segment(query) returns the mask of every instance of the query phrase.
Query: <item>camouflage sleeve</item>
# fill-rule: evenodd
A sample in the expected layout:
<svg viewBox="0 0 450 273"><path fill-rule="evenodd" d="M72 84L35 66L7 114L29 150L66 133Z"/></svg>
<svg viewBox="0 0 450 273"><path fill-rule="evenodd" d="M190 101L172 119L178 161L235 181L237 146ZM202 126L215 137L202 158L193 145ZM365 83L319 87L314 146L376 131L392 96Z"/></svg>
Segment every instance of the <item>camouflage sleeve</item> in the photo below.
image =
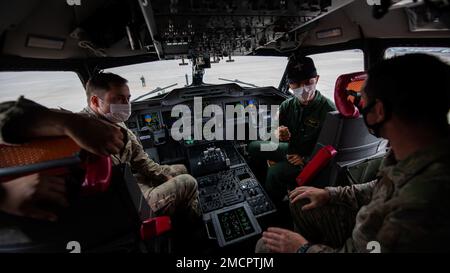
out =
<svg viewBox="0 0 450 273"><path fill-rule="evenodd" d="M382 221L381 227L368 238L373 238L372 241L379 244L381 253L398 252L402 253L421 252L434 252L447 251L448 247L439 243L448 240L450 236L448 232L450 226L445 219L448 219L448 212L441 207L448 207L449 202L445 189L450 177L441 178L427 179L420 187L404 189L403 193L391 200L392 205L390 212L382 219L373 218L375 222ZM344 253L363 252L368 252L366 240L363 240L363 245L350 237L340 249L334 249L321 245L316 245L311 251L328 252L340 252ZM441 187L431 187L428 185L441 185ZM421 194L416 194L418 190Z"/></svg>
<svg viewBox="0 0 450 273"><path fill-rule="evenodd" d="M316 244L312 245L308 248L307 253L354 253L358 252L356 248L353 243L353 239L352 238L348 238L343 246L339 248L334 248L326 245L320 244Z"/></svg>
<svg viewBox="0 0 450 273"><path fill-rule="evenodd" d="M139 142L136 137L132 132L128 132L128 136L132 144L132 158L130 162L132 169L137 172L144 177L144 181L150 184L149 186L155 187L168 180L166 175L167 175L169 171L170 167L165 165L160 165L153 161L143 149L142 145Z"/></svg>
<svg viewBox="0 0 450 273"><path fill-rule="evenodd" d="M448 175L442 176L435 173L433 175L421 177L421 181L410 181L408 185L403 188L401 193L389 202L393 204L391 210L383 220L383 224L376 234L375 240L380 243L381 253L390 252L443 252L448 251L448 245L445 243L450 241L450 225L448 208L450 204L448 193L450 177Z"/></svg>
<svg viewBox="0 0 450 273"><path fill-rule="evenodd" d="M315 245L311 245L306 252L307 253L334 253L338 250L331 247L325 245L319 244L313 244Z"/></svg>
<svg viewBox="0 0 450 273"><path fill-rule="evenodd" d="M342 186L336 187L328 187L324 188L329 192L331 198L330 201L331 204L344 204L356 209L358 209L370 202L373 190L378 180L376 180L366 183L349 186L341 187Z"/></svg>
<svg viewBox="0 0 450 273"><path fill-rule="evenodd" d="M421 252L428 248L429 251L433 251L432 246L441 240L443 240L438 235L443 235L443 233L439 233L439 229L432 226L432 223L436 223L436 219L432 219L426 214L433 214L433 213L424 209L411 207L407 208L406 207L400 210L393 211L385 218L383 224L376 237L376 241L380 244L381 252ZM423 221L427 219L430 221Z"/></svg>
<svg viewBox="0 0 450 273"><path fill-rule="evenodd" d="M17 100L0 103L0 144L19 144L27 141L17 136L15 128L15 121L21 119L27 115L32 115L38 111L46 109L45 107L34 102L26 99L22 96Z"/></svg>

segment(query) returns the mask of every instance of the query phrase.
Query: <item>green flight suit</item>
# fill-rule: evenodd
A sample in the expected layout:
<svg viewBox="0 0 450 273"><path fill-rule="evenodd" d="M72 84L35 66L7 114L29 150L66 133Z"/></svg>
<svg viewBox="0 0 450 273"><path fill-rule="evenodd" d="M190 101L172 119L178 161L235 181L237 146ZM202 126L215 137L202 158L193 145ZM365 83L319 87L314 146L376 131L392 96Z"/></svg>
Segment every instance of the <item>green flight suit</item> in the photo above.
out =
<svg viewBox="0 0 450 273"><path fill-rule="evenodd" d="M289 128L291 135L289 142L280 142L277 150L268 152L260 150L261 143L268 143L261 141L254 141L249 144L249 153L253 161L259 161L258 167L269 159L277 163L268 169L264 185L267 192L271 197L275 204L281 202L286 193L288 188L295 186L295 179L303 167L293 165L288 162L286 158L286 154L297 154L308 159L312 152L316 143L327 113L336 110L334 103L325 97L317 90L315 96L311 103L307 105L302 105L296 97L289 98L280 105L279 112L279 126L285 126Z"/></svg>

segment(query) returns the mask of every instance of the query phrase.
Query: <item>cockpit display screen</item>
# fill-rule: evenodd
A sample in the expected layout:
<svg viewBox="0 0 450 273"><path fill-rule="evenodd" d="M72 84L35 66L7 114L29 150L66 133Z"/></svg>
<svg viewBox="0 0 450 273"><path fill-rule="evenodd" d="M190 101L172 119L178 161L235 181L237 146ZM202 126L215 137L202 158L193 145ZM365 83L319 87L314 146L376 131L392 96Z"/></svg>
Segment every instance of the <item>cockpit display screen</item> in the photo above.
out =
<svg viewBox="0 0 450 273"><path fill-rule="evenodd" d="M257 101L254 99L249 99L251 100L247 100L244 102L244 106L246 107L249 106L250 108L257 107Z"/></svg>
<svg viewBox="0 0 450 273"><path fill-rule="evenodd" d="M141 129L146 126L148 129L152 130L156 130L160 128L160 121L159 116L157 112L152 112L154 113L148 113L142 114L139 121Z"/></svg>
<svg viewBox="0 0 450 273"><path fill-rule="evenodd" d="M243 207L238 207L238 208L221 213L217 215L223 233L224 239L227 242L250 234L256 231L255 230L251 222L247 213Z"/></svg>

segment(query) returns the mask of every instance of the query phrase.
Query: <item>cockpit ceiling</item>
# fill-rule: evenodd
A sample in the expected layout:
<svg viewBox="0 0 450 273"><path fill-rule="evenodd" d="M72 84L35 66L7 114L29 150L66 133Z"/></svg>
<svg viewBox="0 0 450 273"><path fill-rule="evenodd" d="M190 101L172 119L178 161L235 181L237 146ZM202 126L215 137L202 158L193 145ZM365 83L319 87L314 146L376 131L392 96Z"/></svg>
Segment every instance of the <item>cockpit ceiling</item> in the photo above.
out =
<svg viewBox="0 0 450 273"><path fill-rule="evenodd" d="M270 48L279 51L289 51L304 45L310 46L340 43L364 37L377 38L385 38L450 37L449 30L418 32L412 31L411 20L404 8L394 9L380 19L374 19L372 1L360 0L168 0L21 0L10 1L0 0L0 46L2 55L53 59L130 56L146 54L165 59L208 54L211 58L253 54L262 48ZM449 12L447 6L443 13L448 18Z"/></svg>

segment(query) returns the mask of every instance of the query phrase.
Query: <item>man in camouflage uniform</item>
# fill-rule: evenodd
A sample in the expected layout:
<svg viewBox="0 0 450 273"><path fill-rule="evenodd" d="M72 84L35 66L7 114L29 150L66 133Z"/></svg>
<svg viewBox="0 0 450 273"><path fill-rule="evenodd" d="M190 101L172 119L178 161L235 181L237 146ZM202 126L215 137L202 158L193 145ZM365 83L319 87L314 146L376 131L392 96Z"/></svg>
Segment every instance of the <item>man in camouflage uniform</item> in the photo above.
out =
<svg viewBox="0 0 450 273"><path fill-rule="evenodd" d="M276 204L280 203L287 192L288 188L295 186L295 178L300 172L305 162L312 152L315 145L327 113L335 110L334 104L320 93L316 88L319 77L312 59L308 57L291 57L287 66L287 77L289 85L293 92L294 96L286 100L280 105L279 112L279 124L278 133L280 141L277 150L268 152L261 150L261 144L268 142L258 141L251 142L249 146L249 152L256 169L262 168L268 159L271 166L268 168L265 183L265 187L268 193Z"/></svg>
<svg viewBox="0 0 450 273"><path fill-rule="evenodd" d="M289 194L291 201L291 213L294 219L296 232L278 228L269 228L255 247L257 252L297 252L301 253L328 252L426 252L447 251L450 243L450 142L447 116L450 106L450 67L433 56L421 54L413 54L393 58L382 62L369 71L369 76L362 94L366 106L362 111L368 130L376 136L382 136L390 141L391 150L385 159L379 171L379 179L368 183L344 187L330 187L323 189L308 187L298 187ZM434 92L432 96L423 92ZM417 67L427 67L423 71Z"/></svg>
<svg viewBox="0 0 450 273"><path fill-rule="evenodd" d="M88 81L86 89L88 101L88 106L81 112L90 116L110 121L120 127L125 133L125 146L119 153L112 155L113 164L129 163L133 171L137 173L137 177L140 187L152 210L157 214L169 215L182 214L190 219L195 220L199 218L200 214L197 197L198 197L197 183L195 179L187 173L187 168L183 165L160 165L151 160L131 130L128 129L124 123L128 118L131 113L131 107L129 102L130 92L126 80L119 76L111 73L99 73L94 76Z"/></svg>

